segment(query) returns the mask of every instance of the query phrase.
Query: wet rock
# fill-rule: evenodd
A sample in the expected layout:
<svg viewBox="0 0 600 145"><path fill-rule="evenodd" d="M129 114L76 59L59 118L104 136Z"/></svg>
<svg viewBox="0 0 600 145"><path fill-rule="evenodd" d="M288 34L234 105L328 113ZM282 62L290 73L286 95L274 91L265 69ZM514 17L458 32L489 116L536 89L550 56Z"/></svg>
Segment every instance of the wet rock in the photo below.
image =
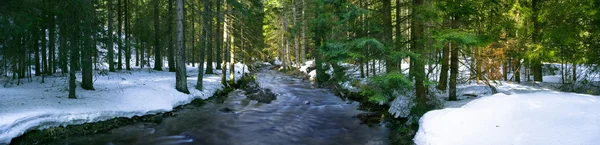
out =
<svg viewBox="0 0 600 145"><path fill-rule="evenodd" d="M244 88L245 92L246 91L245 95L246 95L248 99L255 100L261 103L271 103L271 101L276 99L276 95L269 89L261 88L256 81L250 81Z"/></svg>
<svg viewBox="0 0 600 145"><path fill-rule="evenodd" d="M361 124L364 124L371 125L380 123L382 120L381 114L379 113L362 113L355 116L353 117L359 118L361 120Z"/></svg>
<svg viewBox="0 0 600 145"><path fill-rule="evenodd" d="M219 109L219 111L223 112L228 113L233 111L233 109L227 107L225 108Z"/></svg>

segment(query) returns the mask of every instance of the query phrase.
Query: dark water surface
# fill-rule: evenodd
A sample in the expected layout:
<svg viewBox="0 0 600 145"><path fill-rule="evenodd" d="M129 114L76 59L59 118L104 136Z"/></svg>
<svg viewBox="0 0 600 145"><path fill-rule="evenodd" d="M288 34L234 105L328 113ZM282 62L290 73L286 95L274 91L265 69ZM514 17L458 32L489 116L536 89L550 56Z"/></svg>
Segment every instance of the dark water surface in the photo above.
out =
<svg viewBox="0 0 600 145"><path fill-rule="evenodd" d="M246 98L243 91L237 90L230 93L228 98L222 103L216 103L212 101L200 107L185 107L182 111L175 112L178 116L165 118L160 124L146 123L140 123L121 127L112 130L107 133L73 137L57 141L51 144L91 144L108 145L112 144L157 145L186 145L190 144L207 145L288 145L292 144L307 145L330 145L334 144L347 145L388 145L388 129L382 125L374 125L370 126L361 124L359 119L353 116L366 112L358 110L358 102L347 103L326 89L314 88L307 82L272 70L264 69L255 74L261 87L270 88L278 97L269 104L261 103Z"/></svg>

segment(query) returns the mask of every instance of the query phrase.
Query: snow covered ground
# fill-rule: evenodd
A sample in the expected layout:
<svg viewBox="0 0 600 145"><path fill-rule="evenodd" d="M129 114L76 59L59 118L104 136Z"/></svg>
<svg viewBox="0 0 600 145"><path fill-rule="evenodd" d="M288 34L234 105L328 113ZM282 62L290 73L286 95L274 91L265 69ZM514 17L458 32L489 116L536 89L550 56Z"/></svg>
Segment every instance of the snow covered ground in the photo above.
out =
<svg viewBox="0 0 600 145"><path fill-rule="evenodd" d="M112 72L105 75L99 75L96 71L94 78L95 91L83 90L78 85L77 94L77 99L67 99L68 77L46 77L46 83L41 84L38 76L31 82L27 82L18 86L7 83L7 78L0 78L0 82L5 85L0 88L0 144L10 143L11 139L18 136L31 129L41 129L50 127L101 121L119 117L132 117L171 111L174 107L189 103L195 98L208 99L217 89L221 89L220 75L221 71L216 71L216 75L205 75L203 79L203 92L194 88L197 80L198 68L189 66L187 68L189 94L180 93L174 89L175 81L175 72L155 71L148 69L141 69L137 68L133 71ZM247 73L247 68L238 63L235 67L237 80L241 77L242 66ZM79 84L81 79L80 74L77 74Z"/></svg>
<svg viewBox="0 0 600 145"><path fill-rule="evenodd" d="M600 143L600 96L578 94L549 91L539 91L539 92L508 95L501 93L475 100L459 108L450 108L428 112L421 118L419 130L413 141L419 145L479 145L483 144L490 145L529 145L533 144L544 145L563 145L567 144L578 145L591 145Z"/></svg>
<svg viewBox="0 0 600 145"><path fill-rule="evenodd" d="M437 99L445 109L431 111L425 114L419 121L420 126L414 140L417 145L505 145L509 144L518 145L540 144L547 145L562 145L566 144L589 145L598 144L600 140L600 96L559 92L554 90L547 84L555 84L560 83L561 77L559 64L545 64L555 69L544 75L544 82L535 82L521 84L503 81L489 82L493 86L497 88L498 94L492 94L491 88L483 83L477 83L470 81L457 86L458 101L447 101L448 92L441 92L432 87L431 91L436 93L432 99ZM401 95L391 102L389 111L397 117L407 117L410 112L412 99ZM578 78L584 78L591 81L600 81L600 75L596 72L592 72L589 67L579 66L577 72L579 72ZM358 80L362 83L366 83L364 79L360 78L360 70L352 64L339 64L349 69L345 72L352 78ZM307 73L307 67L314 67L313 61L309 61L298 69L314 78L314 70ZM466 78L470 73L466 67L461 65L461 78ZM342 87L353 90L349 82L343 82ZM432 73L437 72L439 68L432 67ZM436 74L430 76L432 80L437 80ZM403 70L406 71L408 64L403 64ZM571 65L566 65L565 69L570 70ZM378 69L379 63L375 63ZM523 81L527 80L523 77Z"/></svg>

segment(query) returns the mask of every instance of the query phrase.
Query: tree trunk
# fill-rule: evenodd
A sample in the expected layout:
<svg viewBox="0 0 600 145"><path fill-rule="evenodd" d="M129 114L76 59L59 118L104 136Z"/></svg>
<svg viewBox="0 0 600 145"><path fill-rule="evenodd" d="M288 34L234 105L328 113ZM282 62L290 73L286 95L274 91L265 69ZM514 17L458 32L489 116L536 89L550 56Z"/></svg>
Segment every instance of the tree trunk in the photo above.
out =
<svg viewBox="0 0 600 145"><path fill-rule="evenodd" d="M391 4L391 0L382 0L383 4L382 12L383 14L383 43L385 47L389 50L391 50L388 52L395 52L395 47L392 47L392 36L393 27L392 26ZM385 64L386 72L390 73L388 72L398 71L397 66L396 59L398 58L386 57L385 62Z"/></svg>
<svg viewBox="0 0 600 145"><path fill-rule="evenodd" d="M40 63L39 53L40 51L40 42L37 40L40 38L36 36L38 35L32 35L32 36L34 39L34 50L33 48L34 54L34 58L35 72L35 76L39 76L41 74ZM41 31L37 31L36 33L41 33Z"/></svg>
<svg viewBox="0 0 600 145"><path fill-rule="evenodd" d="M223 54L222 66L221 70L222 70L221 78L221 82L224 86L228 86L227 79L226 80L227 72L228 50L230 46L229 42L228 33L229 29L228 28L228 24L225 18L224 12L222 11L218 14L220 14L220 18L223 23L223 34L220 35L224 36L219 38L223 38L226 41L221 50L222 50ZM227 8L227 4L225 0L223 4L225 8ZM220 1L222 0L218 0Z"/></svg>
<svg viewBox="0 0 600 145"><path fill-rule="evenodd" d="M517 57L518 58L513 58L513 69L514 81L518 83L522 82L521 81L521 73L520 71L521 67L521 63L520 61L521 59Z"/></svg>
<svg viewBox="0 0 600 145"><path fill-rule="evenodd" d="M117 70L122 70L122 54L123 46L121 37L122 33L123 22L122 17L123 17L122 12L123 12L121 2L123 0L118 0L117 9L117 18L118 22L117 31L117 43L118 49L117 66Z"/></svg>
<svg viewBox="0 0 600 145"><path fill-rule="evenodd" d="M301 36L301 44L300 57L300 61L301 65L305 62L306 56L306 52L305 54L307 42L306 41L306 28L305 11L306 7L305 6L305 2L306 1L302 0L302 4L301 21L302 25ZM364 78L364 75L363 76Z"/></svg>
<svg viewBox="0 0 600 145"><path fill-rule="evenodd" d="M457 100L457 94L456 89L458 73L459 57L458 51L459 53L459 49L458 47L454 47L452 48L451 49L450 71L449 92L449 99L450 101L454 101Z"/></svg>
<svg viewBox="0 0 600 145"><path fill-rule="evenodd" d="M192 67L195 67L196 59L197 59L196 52L196 47L197 47L195 43L196 40L195 35L196 30L195 27L196 18L195 9L194 11L192 7L192 19L191 23L192 27L191 35L192 41L191 39L192 47L192 52L188 54L192 55L191 56L191 61Z"/></svg>
<svg viewBox="0 0 600 145"><path fill-rule="evenodd" d="M572 83L573 85L571 86L574 86L577 81L577 63L574 62L572 65Z"/></svg>
<svg viewBox="0 0 600 145"><path fill-rule="evenodd" d="M59 55L59 59L61 71L62 75L65 75L68 71L68 58L67 58L69 51L67 48L67 41L65 37L66 35L65 28L66 30L65 26L61 25L58 27L60 28L59 32L60 36L60 40ZM76 63L72 64L75 65L75 64ZM75 60L74 62L76 62Z"/></svg>
<svg viewBox="0 0 600 145"><path fill-rule="evenodd" d="M531 1L532 5L532 10L533 14L532 18L533 24L532 40L533 44L537 45L539 44L540 32L541 26L539 21L538 23L539 12L540 8L539 4L540 0L533 0ZM541 58L537 57L537 58L532 59L532 69L534 77L534 81L541 82L543 81L542 72L542 65Z"/></svg>
<svg viewBox="0 0 600 145"><path fill-rule="evenodd" d="M76 65L75 65L77 62L76 55L78 55L78 49L72 45L71 44L70 53L70 59L69 83L69 89L68 98L71 99L76 99L76 74L75 76L76 70ZM66 41L64 38L65 35L61 35L61 40ZM62 48L66 47L62 45L61 45ZM66 31L63 29L61 29L61 31ZM65 71L64 69L63 72Z"/></svg>
<svg viewBox="0 0 600 145"><path fill-rule="evenodd" d="M167 33L168 41L169 41L167 45L168 47L168 52L167 56L168 62L168 67L169 72L174 72L176 71L175 56L174 52L175 52L173 45L173 28L172 30L173 23L171 22L175 22L173 20L174 13L173 15L173 0L168 0L168 14L167 19L168 17L167 24Z"/></svg>
<svg viewBox="0 0 600 145"><path fill-rule="evenodd" d="M93 79L92 58L94 55L95 50L95 46L93 42L95 42L95 40L90 40L93 38L89 38L89 36L85 37L84 38L84 42L85 41L87 45L84 45L80 48L83 48L81 52L83 56L82 57L82 82L81 86L83 89L90 90L94 90L93 83Z"/></svg>
<svg viewBox="0 0 600 145"><path fill-rule="evenodd" d="M108 0L107 2L108 8L108 27L108 42L107 51L108 49L107 58L109 66L109 71L111 72L115 72L114 63L114 52L113 39L114 41L113 34L113 20L112 4L112 0Z"/></svg>
<svg viewBox="0 0 600 145"><path fill-rule="evenodd" d="M296 53L295 55L296 61L295 61L298 68L300 68L301 64L300 59L300 55L299 42L298 33L296 32L295 31L293 35L294 37L294 49ZM297 12L296 3L295 5L294 0L292 0L293 22L293 26L296 27L297 25Z"/></svg>
<svg viewBox="0 0 600 145"><path fill-rule="evenodd" d="M56 28L54 16L55 15L51 14L49 16L50 25L49 26L49 35L48 33L49 39L49 62L49 72L48 74L50 75L54 73L56 73L56 60L55 56L56 44Z"/></svg>
<svg viewBox="0 0 600 145"><path fill-rule="evenodd" d="M47 47L46 42L47 44L46 37L46 30L45 26L42 26L41 33L41 44L42 42L41 49L42 65L42 82L43 84L45 80L45 74L48 74L49 72L47 60L47 55L46 50L47 52ZM0 72L1 75L4 72Z"/></svg>
<svg viewBox="0 0 600 145"><path fill-rule="evenodd" d="M222 69L221 63L222 61L221 56L223 37L223 31L221 28L221 27L223 20L222 8L221 3L222 5L222 0L216 0L216 7L217 16L216 31L217 35L216 40L216 69Z"/></svg>
<svg viewBox="0 0 600 145"><path fill-rule="evenodd" d="M205 5L204 7L205 12L205 16L204 20L207 21L206 34L207 35L206 38L206 57L207 64L206 65L206 74L214 74L213 69L213 52L212 45L213 41L212 26L213 25L212 18L212 14L211 1L205 1Z"/></svg>
<svg viewBox="0 0 600 145"><path fill-rule="evenodd" d="M412 45L413 51L421 56L413 61L414 66L410 69L414 71L415 82L416 96L417 104L418 108L426 109L427 107L426 88L424 83L425 79L425 73L424 62L425 58L423 58L425 55L424 46L425 38L423 37L424 33L424 24L423 20L415 20L416 15L420 15L416 9L419 9L423 4L423 0L413 0L413 6L414 6L412 14L413 14L413 18L411 26L412 28L411 33L412 41Z"/></svg>
<svg viewBox="0 0 600 145"><path fill-rule="evenodd" d="M401 0L396 0L396 26L395 24L396 30L395 38L396 44L396 51L402 51L402 28L400 22L401 24L401 12L400 14L401 8ZM397 70L401 73L402 73L402 62L403 58L401 57L399 58L395 58Z"/></svg>
<svg viewBox="0 0 600 145"><path fill-rule="evenodd" d="M125 31L125 58L126 70L131 70L131 53L130 40L130 36L129 36L131 32L130 31L129 9L128 6L129 5L127 0L125 2L124 0L125 10Z"/></svg>
<svg viewBox="0 0 600 145"><path fill-rule="evenodd" d="M142 68L143 69L146 64L145 60L144 62L145 56L144 58L145 48L145 44L146 43L142 42L139 44L141 45L140 48L140 68Z"/></svg>
<svg viewBox="0 0 600 145"><path fill-rule="evenodd" d="M184 25L183 21L184 17L184 1L182 0L177 0L177 5L176 3L177 9L177 55L176 60L177 58L176 81L176 89L180 92L187 94L189 94L189 91L187 87L187 79L185 62L184 43Z"/></svg>
<svg viewBox="0 0 600 145"><path fill-rule="evenodd" d="M230 83L235 83L235 44L235 40L233 36L228 40L230 42L228 42L230 46L229 50L229 54L230 62L229 61L230 66L229 70L230 74L229 79ZM234 26L236 26L232 24L234 23L231 24ZM233 30L235 30L234 28Z"/></svg>
<svg viewBox="0 0 600 145"><path fill-rule="evenodd" d="M449 57L450 50L452 46L452 43L449 43L443 47L442 58L442 63L440 75L439 79L439 83L437 87L438 90L446 90L448 82L448 74L449 66L448 62L450 58Z"/></svg>
<svg viewBox="0 0 600 145"><path fill-rule="evenodd" d="M198 67L199 67L197 82L195 88L198 90L202 90L203 86L203 82L202 81L204 73L204 58L205 52L207 45L207 33L208 29L207 26L209 25L208 22L208 17L206 16L207 10L209 7L210 6L206 4L210 1L208 0L203 0L204 9L203 10L203 19L202 26L201 39L200 41L201 45L199 57L199 63Z"/></svg>
<svg viewBox="0 0 600 145"><path fill-rule="evenodd" d="M163 61L162 63L162 58L159 39L160 38L159 23L159 4L160 0L154 0L154 27L155 31L154 44L154 54L155 58L154 65L154 70L162 71L162 67Z"/></svg>

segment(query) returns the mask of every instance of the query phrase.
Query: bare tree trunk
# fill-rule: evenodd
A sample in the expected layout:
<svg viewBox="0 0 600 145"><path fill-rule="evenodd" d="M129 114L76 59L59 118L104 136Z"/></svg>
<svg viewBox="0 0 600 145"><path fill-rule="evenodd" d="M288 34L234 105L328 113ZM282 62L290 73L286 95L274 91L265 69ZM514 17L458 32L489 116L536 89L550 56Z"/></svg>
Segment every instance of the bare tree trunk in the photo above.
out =
<svg viewBox="0 0 600 145"><path fill-rule="evenodd" d="M294 49L296 53L295 56L296 60L295 61L298 68L300 68L301 64L300 59L300 52L299 45L298 34L296 31L293 35L294 39ZM293 22L294 27L298 26L297 25L297 16L296 5L294 0L292 0Z"/></svg>
<svg viewBox="0 0 600 145"><path fill-rule="evenodd" d="M130 25L129 14L128 1L124 1L125 8L124 12L125 22L125 41L126 39L125 46L125 58L126 70L131 70L131 56L130 37Z"/></svg>
<svg viewBox="0 0 600 145"><path fill-rule="evenodd" d="M140 52L139 50L140 56L140 68L142 68L143 69L146 64L145 60L144 62L145 56L144 58L145 48L145 44L146 43L142 42L139 44L141 45L140 48Z"/></svg>
<svg viewBox="0 0 600 145"><path fill-rule="evenodd" d="M118 47L117 64L117 70L122 70L122 54L123 46L121 37L122 33L122 28L123 24L122 19L122 13L123 11L121 5L121 1L123 0L118 0L117 9L117 18L118 22L117 31L117 43Z"/></svg>
<svg viewBox="0 0 600 145"><path fill-rule="evenodd" d="M107 56L109 67L109 71L111 72L115 72L114 61L114 52L113 39L114 41L113 34L113 19L112 0L108 0L107 2L108 8L108 27L108 37L107 48L108 52Z"/></svg>
<svg viewBox="0 0 600 145"><path fill-rule="evenodd" d="M32 35L32 37L34 41L34 58L35 72L35 76L39 76L41 74L40 63L39 53L40 51L40 42L37 40L41 38L36 35ZM37 31L33 34L37 33L41 33L41 31Z"/></svg>
<svg viewBox="0 0 600 145"><path fill-rule="evenodd" d="M42 78L41 83L44 83L45 79L45 74L48 74L49 72L48 66L47 63L47 55L46 50L47 52L46 37L46 29L44 25L42 25L41 34L41 44L42 42L41 49L42 65ZM1 75L4 72L0 72Z"/></svg>
<svg viewBox="0 0 600 145"><path fill-rule="evenodd" d="M383 4L382 12L383 16L383 39L382 39L384 44L390 52L394 52L395 51L391 44L392 44L392 33L393 29L392 24L391 3L391 0L382 0ZM385 58L385 64L386 72L390 72L397 71L397 64L395 58Z"/></svg>
<svg viewBox="0 0 600 145"><path fill-rule="evenodd" d="M155 58L154 65L154 70L162 71L162 65L163 65L161 52L159 38L160 38L159 23L159 4L160 0L154 0L154 29L155 33L154 42L154 54Z"/></svg>
<svg viewBox="0 0 600 145"><path fill-rule="evenodd" d="M572 81L573 85L571 86L574 86L574 83L578 82L577 81L577 63L574 62L572 65L573 65L572 68Z"/></svg>
<svg viewBox="0 0 600 145"><path fill-rule="evenodd" d="M212 7L211 1L205 1L205 16L204 20L207 21L207 25L206 32L207 36L206 37L207 41L206 52L206 62L207 60L206 69L206 74L214 74L213 69L213 50L212 46L213 42L212 25L213 25L212 18Z"/></svg>
<svg viewBox="0 0 600 145"><path fill-rule="evenodd" d="M176 79L176 89L180 92L187 94L189 94L189 91L187 87L187 79L185 62L184 43L184 25L183 21L184 17L184 1L182 0L177 0L177 5L176 3L177 9L177 55L176 60L177 58Z"/></svg>
<svg viewBox="0 0 600 145"><path fill-rule="evenodd" d="M300 53L300 60L301 64L300 65L305 62L306 56L306 54L305 54L307 42L306 41L306 28L305 11L306 7L305 6L305 2L306 1L302 0L302 4L301 21L302 25L301 32L302 37L301 35L302 43Z"/></svg>
<svg viewBox="0 0 600 145"><path fill-rule="evenodd" d="M49 73L50 75L56 73L56 57L55 53L56 47L56 26L54 16L54 14L50 14L49 17L50 24L49 27L49 65Z"/></svg>
<svg viewBox="0 0 600 145"><path fill-rule="evenodd" d="M168 17L167 24L167 33L168 41L169 41L167 45L168 47L167 60L168 58L168 71L171 72L175 72L176 70L175 54L175 50L173 46L173 31L172 27L173 27L172 22L174 22L173 19L174 14L173 13L173 9L174 9L173 5L174 1L172 0L168 0L168 14L167 19Z"/></svg>
<svg viewBox="0 0 600 145"><path fill-rule="evenodd" d="M396 0L396 32L395 36L396 36L395 40L396 46L395 46L397 51L402 51L402 28L401 19L402 21L401 14L401 0ZM396 64L397 69L401 74L402 72L402 62L403 58L396 58L397 64Z"/></svg>
<svg viewBox="0 0 600 145"><path fill-rule="evenodd" d="M236 53L235 45L235 41L234 37L231 37L230 40L232 42L228 43L231 45L230 50L230 55L229 53L230 61L230 79L230 83L234 83L235 81L235 51ZM234 26L239 26L237 25L233 25L236 24L232 22L233 27ZM238 39L242 38L241 35L240 35ZM234 28L233 30L235 30Z"/></svg>
<svg viewBox="0 0 600 145"><path fill-rule="evenodd" d="M226 78L227 74L226 74L227 72L228 50L230 46L229 41L230 43L230 39L228 37L228 30L229 32L228 26L227 19L225 19L223 12L222 10L220 13L220 18L223 23L223 34L220 34L225 37L222 37L222 38L227 41L224 45L222 49L223 55L222 66L221 71L222 69L221 82L224 86L228 86L227 80ZM226 9L227 5L227 4L225 0L223 4Z"/></svg>
<svg viewBox="0 0 600 145"><path fill-rule="evenodd" d="M532 0L531 2L532 6L532 10L533 14L532 18L533 24L532 40L533 44L538 45L539 41L540 33L541 26L537 19L538 19L539 15L540 5L539 6L540 1L538 0ZM531 65L534 77L534 81L542 82L543 81L542 72L542 65L541 58L535 58L531 60L533 61Z"/></svg>
<svg viewBox="0 0 600 145"><path fill-rule="evenodd" d="M204 65L204 58L205 52L207 45L208 41L207 40L208 22L208 17L206 16L207 10L210 7L206 4L209 3L209 0L203 0L204 10L202 13L204 14L203 17L204 20L202 24L201 40L200 41L201 45L199 57L199 63L198 67L199 67L197 82L195 88L198 90L202 90L203 86Z"/></svg>
<svg viewBox="0 0 600 145"><path fill-rule="evenodd" d="M222 9L222 0L216 0L216 10L217 14L216 31L217 34L216 39L216 69L222 69L221 63L222 61L221 55L223 39L223 30L221 26L223 22L223 13L221 9Z"/></svg>
<svg viewBox="0 0 600 145"><path fill-rule="evenodd" d="M446 90L447 86L448 78L448 74L449 66L448 62L450 58L449 57L449 52L452 46L452 43L449 43L443 47L442 58L442 62L441 70L440 74L439 83L437 87L438 90Z"/></svg>
<svg viewBox="0 0 600 145"><path fill-rule="evenodd" d="M70 53L70 59L69 83L69 89L68 98L71 99L76 99L76 78L75 74L76 72L76 66L75 64L77 63L76 56L78 53L78 49L72 45L71 44ZM64 39L64 35L63 36L62 34L61 39ZM61 31L64 31L62 28ZM63 47L65 46L60 46ZM64 69L63 72L65 71Z"/></svg>

